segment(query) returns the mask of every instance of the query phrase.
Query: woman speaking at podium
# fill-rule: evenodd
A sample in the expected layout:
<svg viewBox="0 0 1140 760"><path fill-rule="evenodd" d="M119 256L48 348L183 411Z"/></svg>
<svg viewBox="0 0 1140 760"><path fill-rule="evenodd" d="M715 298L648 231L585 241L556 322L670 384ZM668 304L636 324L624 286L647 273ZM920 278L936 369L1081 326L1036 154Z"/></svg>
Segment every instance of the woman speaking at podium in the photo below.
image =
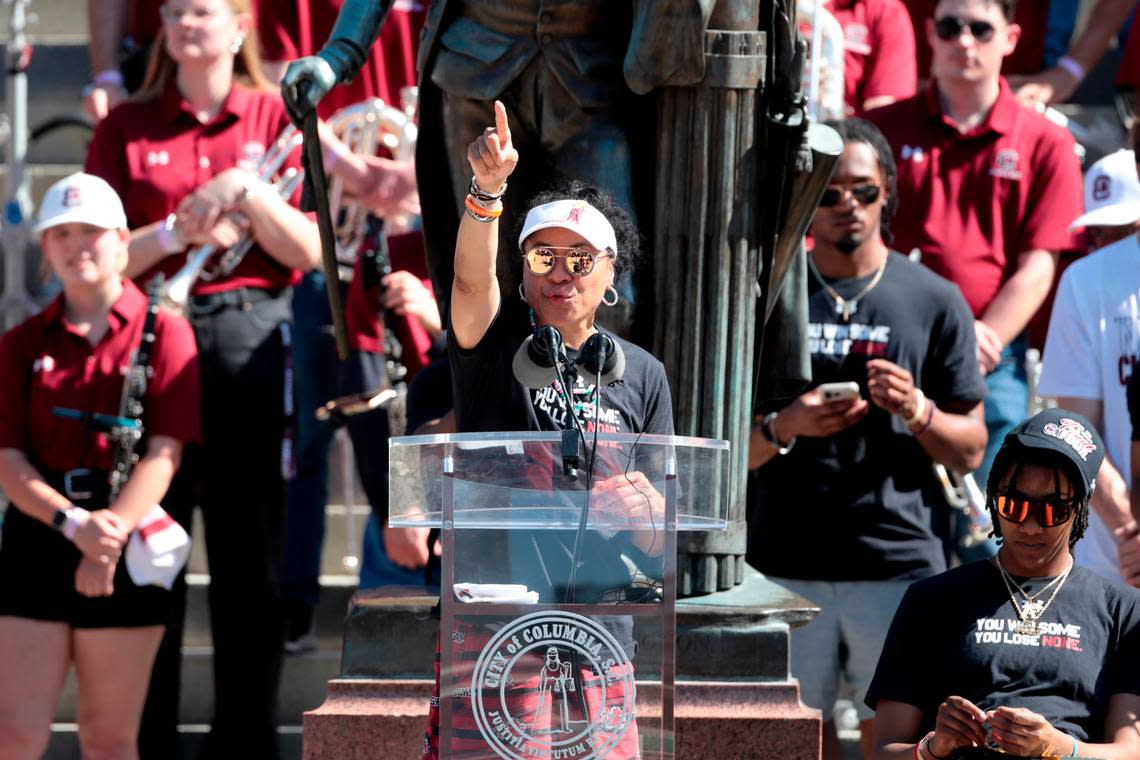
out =
<svg viewBox="0 0 1140 760"><path fill-rule="evenodd" d="M648 353L596 325L599 305L614 305L618 297L613 282L638 259L639 234L629 212L602 191L583 182L569 181L532 199L518 236L523 278L517 292L503 293L496 275L503 193L520 157L512 142L505 107L495 102L495 123L469 145L468 158L473 174L457 236L448 338L457 425L459 432L556 431L580 427L588 441L596 425L602 432L673 435L671 399L663 365ZM514 360L524 342L543 326L558 330L568 365L577 362L593 335L609 337L624 355L625 367L619 382L601 386L580 372L570 387L527 388L515 375ZM629 582L629 571L621 558L623 552L646 559L659 556L664 548L663 531L643 530L620 534L608 542L596 533L587 534L577 572L575 602L597 601L606 591ZM542 602L562 602L566 598L560 580L570 575L573 537L567 530L530 533L525 541L510 543L512 582L525 582ZM664 523L664 499L641 472L624 472L624 460L609 468L600 455L591 495L593 511L622 515L632 522ZM634 651L632 619L622 616L607 616L603 623L631 656ZM637 735L632 725L610 757L637 757ZM433 706L425 757L438 757L438 712ZM480 644L468 641L464 651Z"/></svg>

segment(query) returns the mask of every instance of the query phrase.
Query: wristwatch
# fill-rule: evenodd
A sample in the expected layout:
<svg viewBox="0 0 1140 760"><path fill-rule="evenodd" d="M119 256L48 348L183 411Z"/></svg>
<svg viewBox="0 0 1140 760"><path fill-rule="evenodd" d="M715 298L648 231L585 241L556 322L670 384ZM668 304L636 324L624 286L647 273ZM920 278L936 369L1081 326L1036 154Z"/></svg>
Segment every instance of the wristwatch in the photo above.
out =
<svg viewBox="0 0 1140 760"><path fill-rule="evenodd" d="M61 533L68 519L68 510L65 508L60 508L55 511L52 518L52 527Z"/></svg>

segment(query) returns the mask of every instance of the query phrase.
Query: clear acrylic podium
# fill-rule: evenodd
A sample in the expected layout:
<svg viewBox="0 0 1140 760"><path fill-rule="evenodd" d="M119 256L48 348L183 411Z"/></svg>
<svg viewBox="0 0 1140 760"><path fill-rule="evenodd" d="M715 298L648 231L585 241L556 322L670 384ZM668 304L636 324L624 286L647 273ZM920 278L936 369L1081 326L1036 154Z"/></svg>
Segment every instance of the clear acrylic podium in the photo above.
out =
<svg viewBox="0 0 1140 760"><path fill-rule="evenodd" d="M442 545L440 653L440 754L446 758L502 758L506 760L672 758L675 657L676 531L726 530L730 444L721 440L630 434L599 434L592 489L586 491L586 459L558 433L523 432L392 438L390 444L390 526L439 528Z"/></svg>

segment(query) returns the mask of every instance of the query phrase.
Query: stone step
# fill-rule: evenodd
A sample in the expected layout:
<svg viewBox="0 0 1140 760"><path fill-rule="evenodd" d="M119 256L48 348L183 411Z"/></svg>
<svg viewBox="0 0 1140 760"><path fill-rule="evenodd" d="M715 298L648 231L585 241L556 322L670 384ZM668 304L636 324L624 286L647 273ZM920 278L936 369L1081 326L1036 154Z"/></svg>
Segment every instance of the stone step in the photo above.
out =
<svg viewBox="0 0 1140 760"><path fill-rule="evenodd" d="M285 657L278 700L279 718L282 725L300 725L302 714L319 706L325 699L327 681L338 677L340 670L340 651L335 649ZM212 648L207 647L183 647L180 722L184 724L209 724L213 714ZM62 723L74 723L76 714L77 700L76 684L73 671L68 677L55 714L56 721Z"/></svg>
<svg viewBox="0 0 1140 760"><path fill-rule="evenodd" d="M322 586L315 615L315 634L319 645L322 649L331 650L340 648L349 604L356 589L356 577L341 575L327 575L321 577ZM182 642L184 647L208 647L211 643L208 600L208 576L189 573L185 629Z"/></svg>
<svg viewBox="0 0 1140 760"><path fill-rule="evenodd" d="M52 736L47 752L42 756L42 760L79 760L80 754L77 727L75 723L55 723L52 727ZM285 725L278 728L278 744L280 751L280 760L300 760L303 756L301 725ZM196 758L209 728L208 724L189 724L178 726L181 739L182 758Z"/></svg>

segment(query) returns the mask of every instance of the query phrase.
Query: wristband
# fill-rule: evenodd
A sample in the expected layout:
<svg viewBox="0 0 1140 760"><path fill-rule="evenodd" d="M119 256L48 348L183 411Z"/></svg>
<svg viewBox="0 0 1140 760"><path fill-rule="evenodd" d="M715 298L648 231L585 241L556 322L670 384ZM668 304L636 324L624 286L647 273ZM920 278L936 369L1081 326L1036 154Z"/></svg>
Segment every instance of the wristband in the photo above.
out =
<svg viewBox="0 0 1140 760"><path fill-rule="evenodd" d="M74 506L66 509L66 518L61 529L62 534L70 541L74 543L80 524L77 514L80 512L86 513L86 510Z"/></svg>
<svg viewBox="0 0 1140 760"><path fill-rule="evenodd" d="M116 85L120 87L124 86L124 79L122 74L119 70L113 69L109 69L98 72L92 79L92 83L98 86L111 85Z"/></svg>
<svg viewBox="0 0 1140 760"><path fill-rule="evenodd" d="M916 387L915 391L917 400L914 414L910 417L905 419L905 423L909 428L922 420L926 411L927 400L922 390Z"/></svg>
<svg viewBox="0 0 1140 760"><path fill-rule="evenodd" d="M501 199L505 193L508 185L505 181L496 192L489 192L480 188L473 174L469 188L469 194L476 197L481 200L491 202L496 201Z"/></svg>
<svg viewBox="0 0 1140 760"><path fill-rule="evenodd" d="M922 756L926 758L931 758L931 760L946 760L947 757L935 755L930 748L930 743L934 736L934 732L931 731L920 741L916 748L920 745L924 745L921 751Z"/></svg>
<svg viewBox="0 0 1140 760"><path fill-rule="evenodd" d="M774 411L766 415L761 422L761 431L763 436L772 447L776 449L779 455L785 455L792 450L796 441L795 436L785 443L780 443L772 426L779 413Z"/></svg>
<svg viewBox="0 0 1140 760"><path fill-rule="evenodd" d="M1069 734L1073 741L1073 748L1069 756L1072 757L1078 757L1078 741L1075 735Z"/></svg>
<svg viewBox="0 0 1140 760"><path fill-rule="evenodd" d="M1082 82L1085 78L1087 73L1082 65L1078 61L1066 55L1058 59L1055 65L1069 74L1078 82Z"/></svg>
<svg viewBox="0 0 1140 760"><path fill-rule="evenodd" d="M927 399L927 414L924 424L917 430L911 432L916 437L926 432L929 428L932 422L936 405L932 400Z"/></svg>
<svg viewBox="0 0 1140 760"><path fill-rule="evenodd" d="M168 254L172 254L184 250L185 246L176 228L177 214L171 213L166 218L163 224L157 228L156 239L163 253Z"/></svg>

